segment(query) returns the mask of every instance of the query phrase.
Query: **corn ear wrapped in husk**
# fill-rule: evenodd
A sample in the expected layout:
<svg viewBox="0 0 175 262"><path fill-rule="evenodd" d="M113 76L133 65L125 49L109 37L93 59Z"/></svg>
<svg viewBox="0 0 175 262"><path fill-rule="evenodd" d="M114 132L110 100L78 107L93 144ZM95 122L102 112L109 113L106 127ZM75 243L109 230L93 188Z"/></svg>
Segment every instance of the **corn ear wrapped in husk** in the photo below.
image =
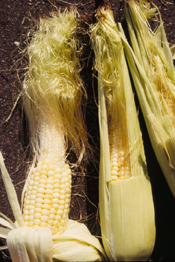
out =
<svg viewBox="0 0 175 262"><path fill-rule="evenodd" d="M95 66L98 73L98 100L100 139L100 160L99 183L99 202L100 220L103 245L108 257L112 261L134 261L147 260L152 253L155 241L155 224L154 209L151 186L147 171L147 166L144 151L141 133L128 71L124 54L121 38L109 6L99 7L96 14L97 22L91 29L91 40L95 55Z"/></svg>
<svg viewBox="0 0 175 262"><path fill-rule="evenodd" d="M175 73L173 62L173 56L168 42L166 36L162 19L158 9L155 5L151 6L150 2L144 1L137 1L131 0L125 2L125 9L127 24L132 45L132 49L129 45L121 28L121 37L122 37L126 55L133 80L147 128L152 145L158 161L173 195L175 196L175 165L174 161L175 151ZM155 31L152 30L148 20L157 21L158 25Z"/></svg>

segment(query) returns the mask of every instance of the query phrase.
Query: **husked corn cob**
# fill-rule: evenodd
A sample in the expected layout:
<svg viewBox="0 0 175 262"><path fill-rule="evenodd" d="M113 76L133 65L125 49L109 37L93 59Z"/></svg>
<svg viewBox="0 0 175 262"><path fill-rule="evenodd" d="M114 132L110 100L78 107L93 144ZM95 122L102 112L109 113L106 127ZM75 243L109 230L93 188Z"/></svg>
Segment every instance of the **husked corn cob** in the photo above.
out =
<svg viewBox="0 0 175 262"><path fill-rule="evenodd" d="M100 221L103 245L107 255L110 261L138 261L147 260L151 254L155 243L155 226L154 209L151 186L147 171L147 167L139 123L127 66L123 50L122 42L120 36L117 25L115 23L112 12L108 5L98 8L96 13L97 23L91 27L91 38L92 44L95 54L95 65L98 72L98 100L100 140L100 156L99 179L99 203Z"/></svg>
<svg viewBox="0 0 175 262"><path fill-rule="evenodd" d="M0 218L0 223L7 228L0 227L0 236L7 239L7 246L2 248L8 248L13 262L41 262L64 261L101 261L105 255L98 239L93 236L84 224L68 219L71 191L71 170L68 164L67 158L67 154L73 152L76 159L76 166L80 165L85 152L88 145L81 106L82 96L85 92L79 74L80 68L78 56L76 33L78 23L76 10L71 9L69 13L67 9L63 12L54 13L49 17L41 19L36 31L33 34L28 47L27 52L29 59L29 67L23 83L23 103L28 120L30 129L30 143L34 156L22 194L22 214L14 188L4 164L2 156L0 152L0 166L8 197L16 220L15 224L6 217Z"/></svg>

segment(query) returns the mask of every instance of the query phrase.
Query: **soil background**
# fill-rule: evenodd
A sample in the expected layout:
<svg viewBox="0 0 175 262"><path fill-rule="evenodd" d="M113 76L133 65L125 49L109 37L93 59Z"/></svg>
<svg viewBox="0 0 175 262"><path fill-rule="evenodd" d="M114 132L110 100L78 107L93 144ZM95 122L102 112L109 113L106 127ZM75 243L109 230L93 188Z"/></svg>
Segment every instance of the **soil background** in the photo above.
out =
<svg viewBox="0 0 175 262"><path fill-rule="evenodd" d="M67 1L45 0L0 0L0 150L2 151L7 169L15 186L19 201L26 177L28 166L30 160L28 146L29 141L27 124L23 110L21 99L19 99L13 112L10 118L9 117L14 104L19 95L21 88L21 83L25 70L26 60L20 61L21 51L25 44L26 35L34 20L47 15L52 11L59 7L63 8L67 6L72 5L77 7L85 22L84 27L95 21L94 16L95 9L103 1L87 0L71 0ZM89 135L89 141L93 149L94 153L86 168L86 176L83 176L80 171L73 179L71 207L70 218L78 220L86 223L93 234L99 236L100 232L98 212L98 176L99 154L99 142L97 100L97 84L96 79L92 77L93 73L93 53L91 50L88 35L82 35L81 39L84 44L82 63L83 68L81 74L83 80L88 94L88 99L85 116ZM151 257L152 261L175 261L175 214L174 209L175 205L175 201L168 187L151 146L141 112L136 98L136 100L142 133L144 142L149 174L151 181L155 208L157 233L155 247ZM175 2L171 0L167 2L156 0L155 3L159 6L162 16L168 40L171 44L175 44ZM0 211L14 221L14 219L6 194L2 180L0 175ZM125 25L125 21L122 0L109 0L117 23L119 21ZM9 256L8 251L0 252L0 262L11 261Z"/></svg>

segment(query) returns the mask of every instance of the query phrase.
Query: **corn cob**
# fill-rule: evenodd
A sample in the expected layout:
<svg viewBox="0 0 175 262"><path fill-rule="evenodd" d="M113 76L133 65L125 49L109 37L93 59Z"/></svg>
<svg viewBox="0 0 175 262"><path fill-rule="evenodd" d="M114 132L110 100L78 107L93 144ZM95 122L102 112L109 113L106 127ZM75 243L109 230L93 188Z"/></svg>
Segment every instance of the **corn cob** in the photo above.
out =
<svg viewBox="0 0 175 262"><path fill-rule="evenodd" d="M166 36L161 16L158 9L154 4L153 8L147 1L138 1L130 0L125 2L125 8L126 18L132 45L132 50L129 45L121 29L121 33L126 55L140 104L147 128L152 145L158 161L173 195L175 196L175 162L174 164L175 146L174 140L175 134L175 117L174 113L175 93L175 71L173 63L173 59L169 45ZM155 32L153 32L149 23L148 20L152 18L160 23Z"/></svg>
<svg viewBox="0 0 175 262"><path fill-rule="evenodd" d="M96 13L97 23L91 27L91 38L92 44L95 54L95 65L98 72L98 95L99 117L100 141L100 159L99 182L99 202L100 220L103 245L108 257L112 261L138 261L148 259L152 252L155 241L155 228L154 207L150 182L148 174L142 139L129 76L122 45L121 39L111 11L109 6L98 8Z"/></svg>
<svg viewBox="0 0 175 262"><path fill-rule="evenodd" d="M0 223L8 229L0 228L0 236L7 239L7 246L10 252L11 256L13 262L50 262L54 260L65 261L77 261L80 257L82 261L101 261L104 253L99 241L89 231L85 225L68 219L71 191L71 170L67 161L67 152L73 151L79 166L88 145L81 107L82 96L85 92L79 74L80 67L79 65L76 35L77 25L77 11L73 10L65 11L41 20L33 36L27 49L29 60L29 67L23 83L23 102L26 114L28 118L30 130L31 145L35 156L31 166L29 172L22 194L22 205L23 215L20 209L17 197L9 175L5 167L2 155L0 153L0 166L4 182L11 206L13 210L16 221L14 224L1 214Z"/></svg>

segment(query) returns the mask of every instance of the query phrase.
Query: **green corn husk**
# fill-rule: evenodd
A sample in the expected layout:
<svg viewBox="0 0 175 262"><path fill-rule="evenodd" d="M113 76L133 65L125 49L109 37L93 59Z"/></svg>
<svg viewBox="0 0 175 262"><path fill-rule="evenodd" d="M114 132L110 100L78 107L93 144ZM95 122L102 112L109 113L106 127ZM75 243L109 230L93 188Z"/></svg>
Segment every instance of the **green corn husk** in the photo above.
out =
<svg viewBox="0 0 175 262"><path fill-rule="evenodd" d="M99 202L100 220L103 245L108 257L112 261L136 261L145 260L149 258L152 252L155 241L155 227L154 208L150 181L148 176L142 138L135 106L134 99L120 35L114 20L112 12L108 6L98 8L96 13L97 23L91 27L90 33L92 44L95 54L95 66L98 73L98 95L99 117L100 141L100 160L99 183ZM121 167L117 178L113 177L112 162L112 155L114 150L118 153L125 152L124 157L124 161L119 163L119 166L123 164L125 173ZM114 132L116 135L116 142L113 146L112 138Z"/></svg>
<svg viewBox="0 0 175 262"><path fill-rule="evenodd" d="M131 48L128 43L120 25L121 36L125 47L125 51L129 66L142 111L146 124L150 139L158 161L173 195L175 196L175 116L175 70L173 64L173 56L167 40L161 16L156 6L151 7L149 2L140 0L138 1L130 0L125 2L125 6L126 18L133 50ZM155 32L153 32L149 23L148 24L148 19L156 19L159 24Z"/></svg>

